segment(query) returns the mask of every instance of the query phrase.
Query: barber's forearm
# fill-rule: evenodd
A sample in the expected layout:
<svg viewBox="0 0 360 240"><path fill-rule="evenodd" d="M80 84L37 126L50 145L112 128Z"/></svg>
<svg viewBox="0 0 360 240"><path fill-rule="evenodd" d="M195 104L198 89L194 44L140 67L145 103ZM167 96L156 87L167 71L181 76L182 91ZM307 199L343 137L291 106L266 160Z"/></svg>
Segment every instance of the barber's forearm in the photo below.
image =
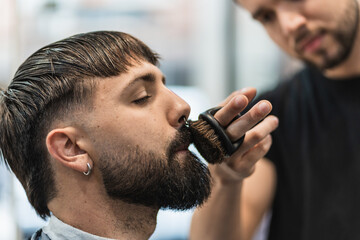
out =
<svg viewBox="0 0 360 240"><path fill-rule="evenodd" d="M207 202L202 206L195 210L191 224L190 237L191 240L198 240L203 239L212 240L212 239L216 240L220 239L225 240L232 239L237 240L241 239L240 205L240 201L242 186L242 181L235 183L225 184L215 180L211 195Z"/></svg>

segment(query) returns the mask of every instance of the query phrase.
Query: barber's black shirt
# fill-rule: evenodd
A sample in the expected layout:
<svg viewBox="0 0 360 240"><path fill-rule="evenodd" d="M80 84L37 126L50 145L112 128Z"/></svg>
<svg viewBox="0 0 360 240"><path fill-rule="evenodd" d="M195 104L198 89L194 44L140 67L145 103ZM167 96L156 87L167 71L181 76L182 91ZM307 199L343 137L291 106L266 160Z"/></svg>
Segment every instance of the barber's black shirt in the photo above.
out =
<svg viewBox="0 0 360 240"><path fill-rule="evenodd" d="M330 80L326 78L317 70L310 68L306 68L291 80L283 83L273 91L264 94L259 98L270 100L273 105L273 114L279 117L279 127L273 134L273 145L267 156L275 164L277 173L277 188L273 206L273 213L270 228L269 239L280 240L294 240L298 239L307 240L321 240L360 239L360 77L345 79Z"/></svg>

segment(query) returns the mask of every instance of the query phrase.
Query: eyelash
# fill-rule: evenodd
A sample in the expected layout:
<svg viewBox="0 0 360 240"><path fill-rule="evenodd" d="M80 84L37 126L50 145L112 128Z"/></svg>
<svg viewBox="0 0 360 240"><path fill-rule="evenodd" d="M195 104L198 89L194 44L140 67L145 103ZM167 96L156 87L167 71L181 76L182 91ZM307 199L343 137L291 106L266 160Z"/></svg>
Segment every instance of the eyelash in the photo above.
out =
<svg viewBox="0 0 360 240"><path fill-rule="evenodd" d="M267 13L262 14L262 15L259 19L260 22L264 24L270 23L274 20L275 16L275 14L271 12Z"/></svg>
<svg viewBox="0 0 360 240"><path fill-rule="evenodd" d="M139 104L140 105L146 103L151 97L152 96L148 95L147 96L137 99L133 101L135 104Z"/></svg>

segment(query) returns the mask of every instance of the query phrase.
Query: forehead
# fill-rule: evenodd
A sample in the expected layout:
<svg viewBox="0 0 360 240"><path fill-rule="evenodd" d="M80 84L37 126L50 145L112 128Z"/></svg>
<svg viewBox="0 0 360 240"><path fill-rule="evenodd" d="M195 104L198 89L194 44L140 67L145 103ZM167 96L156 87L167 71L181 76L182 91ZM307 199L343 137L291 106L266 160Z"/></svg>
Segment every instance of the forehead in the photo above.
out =
<svg viewBox="0 0 360 240"><path fill-rule="evenodd" d="M258 8L261 7L271 7L284 0L235 0L236 3L240 6L251 12L252 12Z"/></svg>
<svg viewBox="0 0 360 240"><path fill-rule="evenodd" d="M155 78L160 77L162 79L163 75L160 69L156 66L146 61L142 61L140 62L132 62L132 66L128 67L127 71L117 76L99 80L97 86L97 96L101 95L110 97L112 92L116 94L121 94L125 93L138 83L140 79L143 79L143 77L153 76Z"/></svg>

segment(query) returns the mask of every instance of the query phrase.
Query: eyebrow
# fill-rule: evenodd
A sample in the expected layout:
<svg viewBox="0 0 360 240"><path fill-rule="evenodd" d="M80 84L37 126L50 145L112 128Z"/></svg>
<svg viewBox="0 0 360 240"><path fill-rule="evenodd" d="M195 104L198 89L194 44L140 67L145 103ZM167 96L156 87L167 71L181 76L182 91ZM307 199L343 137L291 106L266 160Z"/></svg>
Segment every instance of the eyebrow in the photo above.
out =
<svg viewBox="0 0 360 240"><path fill-rule="evenodd" d="M128 90L130 88L136 84L137 83L141 81L147 82L150 83L154 83L156 79L155 75L151 73L147 73L147 74L142 75L138 77L137 77L133 80L123 89L123 93L126 93ZM164 85L166 83L166 79L165 76L162 76L162 81Z"/></svg>

